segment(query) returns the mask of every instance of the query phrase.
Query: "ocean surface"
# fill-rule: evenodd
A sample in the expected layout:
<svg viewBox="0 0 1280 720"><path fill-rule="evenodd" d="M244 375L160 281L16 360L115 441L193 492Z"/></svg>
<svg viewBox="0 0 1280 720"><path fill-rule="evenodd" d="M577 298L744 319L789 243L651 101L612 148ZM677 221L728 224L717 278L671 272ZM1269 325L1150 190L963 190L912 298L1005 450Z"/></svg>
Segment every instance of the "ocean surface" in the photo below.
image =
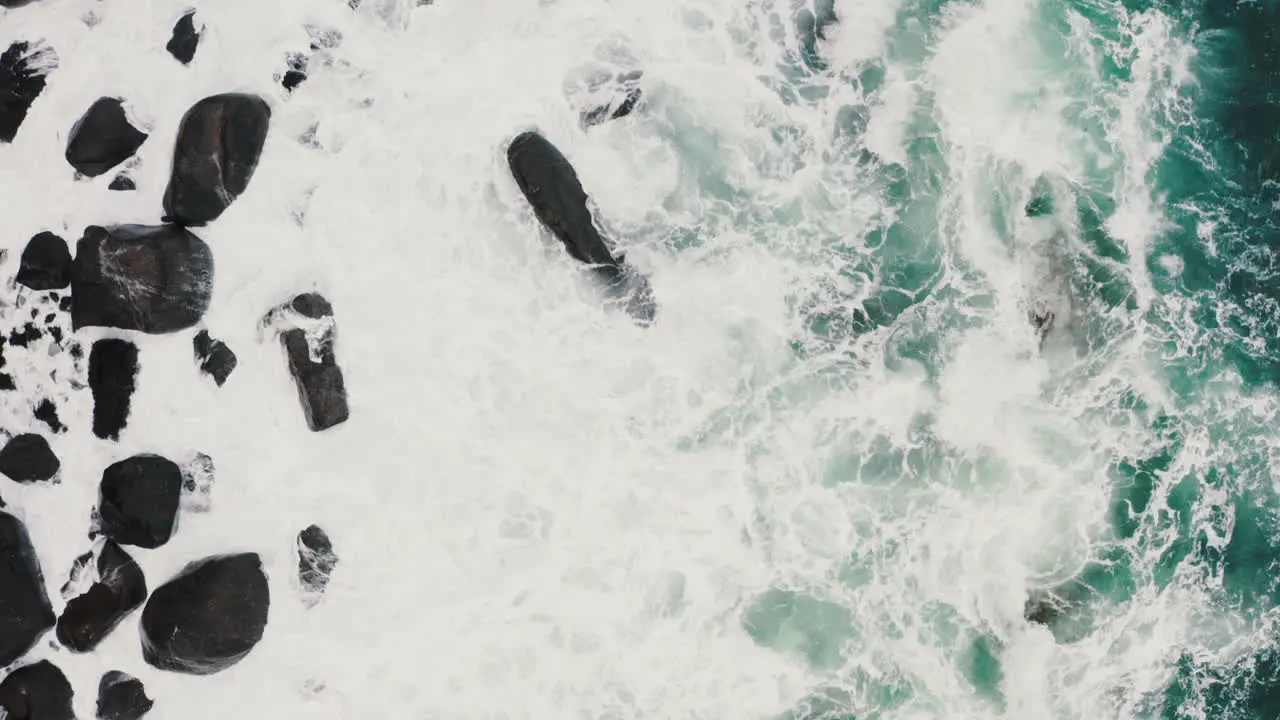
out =
<svg viewBox="0 0 1280 720"><path fill-rule="evenodd" d="M72 678L81 717L91 717L96 678L107 668L138 675L156 700L154 720L224 718L943 720L1264 719L1280 717L1280 519L1275 478L1280 470L1280 3L1203 0L440 0L424 6L392 0L226 0L194 3L207 34L189 68L163 51L184 3L48 0L0 14L0 42L42 39L57 51L58 65L13 146L0 146L0 275L8 281L25 240L45 228L75 239L87 224L158 221L178 119L196 99L223 91L259 92L273 105L272 132L249 190L201 234L214 250L218 274L206 325L241 357L225 388L198 375L186 333L145 338L131 425L117 444L89 436L89 393L69 394L68 435L53 438L66 478L55 488L4 487L29 522L52 595L79 553L102 466L134 452L208 453L219 468L211 512L185 516L169 545L135 553L153 588L195 556L234 550L259 551L273 582L267 637L241 664L210 678L167 675L142 663L133 615L91 656L40 645ZM506 168L505 143L536 127L572 160L615 247L651 278L659 320L645 329L610 309L530 211ZM278 345L258 336L257 319L292 293L313 289L332 300L353 415L323 434L307 431ZM147 132L133 194L74 180L61 157L70 123L99 95L123 95ZM600 70L643 70L643 100L629 116L583 129L580 86ZM298 599L293 536L313 521L328 529L341 560L324 601L311 609ZM286 52L307 50L309 23L342 34L292 94L279 87ZM15 433L38 427L24 404L0 406L0 423Z"/></svg>

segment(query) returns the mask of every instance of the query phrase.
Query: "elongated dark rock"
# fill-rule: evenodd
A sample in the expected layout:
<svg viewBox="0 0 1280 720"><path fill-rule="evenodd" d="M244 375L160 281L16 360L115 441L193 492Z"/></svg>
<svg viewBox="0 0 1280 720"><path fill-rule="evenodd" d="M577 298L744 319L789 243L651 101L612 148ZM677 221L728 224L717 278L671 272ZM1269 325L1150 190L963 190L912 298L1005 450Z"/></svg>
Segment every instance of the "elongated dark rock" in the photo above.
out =
<svg viewBox="0 0 1280 720"><path fill-rule="evenodd" d="M103 97L95 101L82 117L71 127L65 158L78 172L89 177L96 177L105 173L134 155L149 136L133 127L127 118L121 98Z"/></svg>
<svg viewBox="0 0 1280 720"><path fill-rule="evenodd" d="M72 259L66 240L50 232L40 232L29 240L22 254L16 280L20 284L31 289L40 291L61 289L70 285L71 277Z"/></svg>
<svg viewBox="0 0 1280 720"><path fill-rule="evenodd" d="M241 661L261 639L267 625L270 601L268 582L259 557L255 552L209 557L189 564L175 577L154 591L143 610L140 625L144 659L153 666L165 670L200 675L216 673Z"/></svg>
<svg viewBox="0 0 1280 720"><path fill-rule="evenodd" d="M57 66L58 58L49 46L20 41L12 44L0 55L0 142L12 143L36 98L42 93L46 85L48 74Z"/></svg>
<svg viewBox="0 0 1280 720"><path fill-rule="evenodd" d="M28 433L18 435L10 439L0 451L0 475L5 475L15 482L24 483L42 482L52 480L57 474L61 466L58 458L53 452L45 438L37 434Z"/></svg>
<svg viewBox="0 0 1280 720"><path fill-rule="evenodd" d="M102 676L99 684L96 714L98 720L139 720L151 710L155 703L146 694L143 682L121 671L109 671Z"/></svg>
<svg viewBox="0 0 1280 720"><path fill-rule="evenodd" d="M299 582L304 591L309 594L308 604L314 604L327 587L331 576L340 560L335 553L330 539L323 529L313 524L301 531L297 539L297 551L299 558Z"/></svg>
<svg viewBox="0 0 1280 720"><path fill-rule="evenodd" d="M78 243L72 274L72 322L75 329L90 326L112 327L154 334L162 334L189 328L198 322L209 305L214 274L213 255L204 242L183 228L173 225L154 226L120 225L109 227L89 226Z"/></svg>
<svg viewBox="0 0 1280 720"><path fill-rule="evenodd" d="M194 20L195 10L188 10L175 24L171 38L166 45L166 50L181 63L185 65L191 62L199 44L201 33L196 30Z"/></svg>
<svg viewBox="0 0 1280 720"><path fill-rule="evenodd" d="M102 545L97 558L97 581L84 593L71 599L57 621L56 636L64 646L75 652L87 652L94 648L130 613L142 605L148 595L143 571L132 558L115 542L108 540Z"/></svg>
<svg viewBox="0 0 1280 720"><path fill-rule="evenodd" d="M24 524L17 517L0 511L0 620L0 667L11 664L27 652L54 624L56 619L46 593L39 561Z"/></svg>
<svg viewBox="0 0 1280 720"><path fill-rule="evenodd" d="M120 433L126 425L130 413L131 399L136 387L136 376L139 369L137 347L129 341L113 338L105 338L94 342L89 357L88 380L94 403L93 416L93 434L99 438L118 440Z"/></svg>
<svg viewBox="0 0 1280 720"><path fill-rule="evenodd" d="M191 107L183 117L178 132L170 181L163 199L165 221L188 226L202 226L217 218L244 192L254 173L266 140L271 118L271 107L261 98L253 95L229 93L204 98Z"/></svg>
<svg viewBox="0 0 1280 720"><path fill-rule="evenodd" d="M0 682L0 708L6 711L6 720L76 720L72 705L74 693L69 681L59 668L46 660L16 668Z"/></svg>
<svg viewBox="0 0 1280 720"><path fill-rule="evenodd" d="M134 456L113 464L105 470L100 484L99 507L102 534L123 544L152 549L162 546L169 540L176 527L177 515L183 481L181 469L174 462L156 455L145 454Z"/></svg>
<svg viewBox="0 0 1280 720"><path fill-rule="evenodd" d="M36 0L0 0L0 7L9 8L16 8L23 7L35 1Z"/></svg>
<svg viewBox="0 0 1280 720"><path fill-rule="evenodd" d="M193 342L195 357L202 372L213 378L217 386L221 387L235 368L238 361L233 351L222 341L212 338L206 330L201 330L194 338Z"/></svg>
<svg viewBox="0 0 1280 720"><path fill-rule="evenodd" d="M268 325L287 324L280 335L289 371L294 380L308 427L316 433L347 421L349 414L344 376L335 358L336 325L331 304L319 293L305 293L294 297L291 301L271 311L265 320Z"/></svg>

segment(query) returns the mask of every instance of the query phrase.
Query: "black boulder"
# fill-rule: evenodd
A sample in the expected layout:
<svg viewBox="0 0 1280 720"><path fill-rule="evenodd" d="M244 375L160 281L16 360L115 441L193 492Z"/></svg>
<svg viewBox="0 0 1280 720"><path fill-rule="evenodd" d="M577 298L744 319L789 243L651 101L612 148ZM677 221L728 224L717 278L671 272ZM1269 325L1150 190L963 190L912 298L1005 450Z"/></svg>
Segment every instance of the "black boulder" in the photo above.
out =
<svg viewBox="0 0 1280 720"><path fill-rule="evenodd" d="M60 462L43 436L31 433L17 435L10 439L0 451L0 475L5 475L15 482L28 483L49 481L56 476L60 468Z"/></svg>
<svg viewBox="0 0 1280 720"><path fill-rule="evenodd" d="M143 571L132 558L115 542L108 540L103 544L97 559L97 581L84 593L70 600L57 622L56 636L64 646L76 652L86 652L94 648L131 612L142 605L148 595Z"/></svg>
<svg viewBox="0 0 1280 720"><path fill-rule="evenodd" d="M194 20L195 10L189 10L175 23L171 38L166 45L166 50L181 63L185 65L191 62L199 44L201 33L196 30Z"/></svg>
<svg viewBox="0 0 1280 720"><path fill-rule="evenodd" d="M210 303L214 270L212 253L204 242L183 228L172 225L154 226L120 225L111 227L89 226L78 243L72 274L72 322L75 329L89 326L112 327L154 334L163 334L189 328L198 322Z"/></svg>
<svg viewBox="0 0 1280 720"><path fill-rule="evenodd" d="M0 708L6 711L5 720L76 720L72 705L74 693L69 681L59 668L46 660L16 668L0 682Z"/></svg>
<svg viewBox="0 0 1280 720"><path fill-rule="evenodd" d="M169 540L175 528L183 480L181 469L174 462L156 455L144 454L134 456L113 464L104 471L100 486L99 509L102 534L123 544L152 549L162 546Z"/></svg>
<svg viewBox="0 0 1280 720"><path fill-rule="evenodd" d="M47 46L20 41L12 44L0 56L0 142L12 143L31 106L45 88L48 73L57 66L57 55Z"/></svg>
<svg viewBox="0 0 1280 720"><path fill-rule="evenodd" d="M93 433L97 438L117 440L128 419L138 371L138 350L134 344L123 339L106 338L94 342L89 357L88 380L94 403L93 414Z"/></svg>
<svg viewBox="0 0 1280 720"><path fill-rule="evenodd" d="M99 684L96 714L98 720L139 720L152 709L154 702L146 694L143 682L121 671L109 671L103 675Z"/></svg>
<svg viewBox="0 0 1280 720"><path fill-rule="evenodd" d="M96 177L105 173L134 155L149 136L132 126L126 116L122 100L118 98L103 97L95 101L86 112L72 127L65 155L67 162L80 173L89 177Z"/></svg>
<svg viewBox="0 0 1280 720"><path fill-rule="evenodd" d="M302 588L315 599L309 602L317 601L328 585L331 576L339 561L333 549L332 542L323 529L314 524L309 526L299 533L297 540L297 551L299 559L299 581Z"/></svg>
<svg viewBox="0 0 1280 720"><path fill-rule="evenodd" d="M67 287L71 281L72 258L66 241L59 236L49 232L40 232L29 240L22 254L16 280L20 284L34 290L40 291L61 289Z"/></svg>
<svg viewBox="0 0 1280 720"><path fill-rule="evenodd" d="M283 322L291 325L280 333L289 371L293 378L308 427L313 431L319 432L345 422L350 417L344 377L335 357L336 325L331 304L319 293L305 293L294 297L290 302L273 310L268 316L268 323Z"/></svg>
<svg viewBox="0 0 1280 720"><path fill-rule="evenodd" d="M41 636L53 627L56 619L47 596L39 561L24 524L17 518L5 512L0 512L0 621L0 667L13 663L34 646Z"/></svg>
<svg viewBox="0 0 1280 720"><path fill-rule="evenodd" d="M153 592L142 613L140 626L144 659L151 665L160 669L199 675L216 673L241 661L261 639L267 625L270 600L268 583L259 557L255 552L211 557L189 564L176 576Z"/></svg>
<svg viewBox="0 0 1280 720"><path fill-rule="evenodd" d="M219 217L246 188L256 169L269 130L271 107L261 98L253 95L230 93L203 98L190 108L181 121L176 142L171 177L163 199L165 221L188 226L202 226Z"/></svg>
<svg viewBox="0 0 1280 720"><path fill-rule="evenodd" d="M194 338L193 345L196 359L202 372L213 378L217 386L221 387L235 368L238 361L233 351L222 341L212 338L206 330L201 330Z"/></svg>

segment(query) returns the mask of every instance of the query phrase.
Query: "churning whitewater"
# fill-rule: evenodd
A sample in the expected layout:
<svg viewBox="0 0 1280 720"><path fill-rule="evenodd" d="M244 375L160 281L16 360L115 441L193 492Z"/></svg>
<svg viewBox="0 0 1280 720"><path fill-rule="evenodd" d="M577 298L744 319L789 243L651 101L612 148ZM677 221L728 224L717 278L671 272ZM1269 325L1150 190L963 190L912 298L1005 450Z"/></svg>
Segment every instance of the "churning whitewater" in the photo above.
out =
<svg viewBox="0 0 1280 720"><path fill-rule="evenodd" d="M0 718L62 720L21 693L70 693L75 717L132 717L109 703L148 705L147 720L254 718L491 718L859 720L1270 718L1280 716L1276 489L1280 310L1275 267L1280 150L1275 149L1278 11L1270 6L1148 0L434 0L157 1L7 0L0 16L0 439L16 448L0 459L0 555L31 592L0 596L5 613L27 612L31 643L1 637ZM205 592L208 608L254 607L198 634L165 611ZM115 603L105 626L73 622L89 586ZM161 522L129 516L129 488L169 507ZM124 266L144 278L110 292L95 284ZM219 188L176 187L181 170ZM90 128L112 139L109 153L83 139ZM215 130L238 117L257 131Z"/></svg>

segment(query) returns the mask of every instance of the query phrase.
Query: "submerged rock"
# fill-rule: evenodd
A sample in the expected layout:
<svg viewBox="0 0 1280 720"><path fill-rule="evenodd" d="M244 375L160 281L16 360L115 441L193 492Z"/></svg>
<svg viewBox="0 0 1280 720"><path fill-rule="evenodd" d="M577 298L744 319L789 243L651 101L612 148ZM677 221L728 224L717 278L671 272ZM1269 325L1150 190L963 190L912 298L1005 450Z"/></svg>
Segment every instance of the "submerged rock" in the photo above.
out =
<svg viewBox="0 0 1280 720"><path fill-rule="evenodd" d="M129 417L132 397L136 387L136 376L139 369L137 347L129 341L113 338L105 338L95 342L91 348L89 357L88 380L94 403L93 416L93 433L97 438L117 440Z"/></svg>
<svg viewBox="0 0 1280 720"><path fill-rule="evenodd" d="M89 226L78 243L72 274L72 322L75 329L90 326L112 327L154 334L170 333L191 327L199 321L209 305L214 272L213 257L207 245L193 234L178 226L119 225L110 227Z"/></svg>
<svg viewBox="0 0 1280 720"><path fill-rule="evenodd" d="M0 614L0 667L13 663L27 652L55 623L55 617L46 592L39 561L24 524L17 517L0 511Z"/></svg>
<svg viewBox="0 0 1280 720"><path fill-rule="evenodd" d="M42 44L20 41L12 44L0 55L0 143L12 143L35 100L45 88L48 74L57 66L58 58L51 48Z"/></svg>
<svg viewBox="0 0 1280 720"><path fill-rule="evenodd" d="M142 569L115 541L107 540L98 548L96 563L97 579L86 592L70 599L57 623L56 636L64 646L76 652L87 652L95 647L131 612L142 605L148 594Z"/></svg>
<svg viewBox="0 0 1280 720"><path fill-rule="evenodd" d="M59 668L46 660L16 668L0 682L0 709L6 710L5 720L76 720L72 705L74 693L69 681Z"/></svg>
<svg viewBox="0 0 1280 720"><path fill-rule="evenodd" d="M299 558L299 581L302 588L309 596L307 603L312 605L319 601L339 560L333 549L332 543L323 529L313 524L302 530L297 539L297 550Z"/></svg>
<svg viewBox="0 0 1280 720"><path fill-rule="evenodd" d="M634 70L614 75L608 74L591 82L589 106L580 113L580 123L584 129L614 119L619 119L628 115L637 107L642 97L642 91L639 85L644 71Z"/></svg>
<svg viewBox="0 0 1280 720"><path fill-rule="evenodd" d="M349 416L344 376L336 361L334 350L336 330L332 306L324 297L316 293L306 293L297 296L288 303L273 310L265 319L268 325L285 324L286 328L280 334L290 374L294 380L308 427L317 433L346 421Z"/></svg>
<svg viewBox="0 0 1280 720"><path fill-rule="evenodd" d="M235 368L238 361L236 356L226 344L210 336L207 330L201 330L194 338L193 344L196 359L202 372L213 378L217 386L221 387Z"/></svg>
<svg viewBox="0 0 1280 720"><path fill-rule="evenodd" d="M71 282L72 259L66 240L50 232L41 232L32 237L28 242L22 254L16 280L20 284L34 290L42 291L66 288Z"/></svg>
<svg viewBox="0 0 1280 720"><path fill-rule="evenodd" d="M45 482L54 479L60 468L60 462L45 439L37 434L28 433L15 436L0 450L0 473L19 483Z"/></svg>
<svg viewBox="0 0 1280 720"><path fill-rule="evenodd" d="M102 533L122 544L152 549L162 546L169 540L176 526L177 514L183 481L181 469L170 460L156 455L142 454L115 463L104 471L100 486L99 509Z"/></svg>
<svg viewBox="0 0 1280 720"><path fill-rule="evenodd" d="M202 226L217 218L244 192L256 169L269 130L271 107L261 98L253 95L229 93L204 98L191 107L183 117L178 132L170 181L163 199L165 220L189 226Z"/></svg>
<svg viewBox="0 0 1280 720"><path fill-rule="evenodd" d="M65 155L66 161L79 172L87 177L96 177L105 173L134 155L149 136L133 127L126 116L122 100L118 98L103 97L98 99L72 127Z"/></svg>
<svg viewBox="0 0 1280 720"><path fill-rule="evenodd" d="M307 68L308 62L306 57L300 53L293 52L286 55L286 61L287 69L281 78L281 84L284 89L291 92L303 82L307 77Z"/></svg>
<svg viewBox="0 0 1280 720"><path fill-rule="evenodd" d="M189 10L175 23L171 38L166 45L166 50L181 63L185 65L191 62L197 49L202 33L196 30L194 20L195 10Z"/></svg>
<svg viewBox="0 0 1280 720"><path fill-rule="evenodd" d="M103 675L99 683L96 713L98 720L139 720L153 708L154 702L146 694L143 682L121 671L109 671Z"/></svg>
<svg viewBox="0 0 1280 720"><path fill-rule="evenodd" d="M189 564L175 577L154 591L143 610L140 626L144 659L153 666L165 670L201 675L216 673L241 661L260 641L267 625L270 600L268 583L259 557L255 552L209 557Z"/></svg>
<svg viewBox="0 0 1280 720"><path fill-rule="evenodd" d="M190 461L182 466L183 484L180 506L186 510L194 512L204 512L210 509L212 488L215 478L215 468L212 458L200 452L196 452Z"/></svg>

